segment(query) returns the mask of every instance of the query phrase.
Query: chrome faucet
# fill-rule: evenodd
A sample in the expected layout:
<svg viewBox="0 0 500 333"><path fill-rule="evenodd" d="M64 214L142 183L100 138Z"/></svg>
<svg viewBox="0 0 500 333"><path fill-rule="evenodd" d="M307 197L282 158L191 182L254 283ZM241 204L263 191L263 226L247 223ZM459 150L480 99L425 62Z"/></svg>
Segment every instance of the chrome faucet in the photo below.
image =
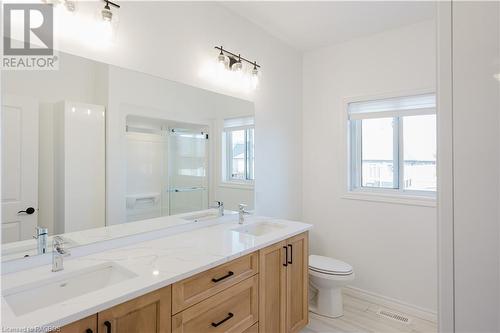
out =
<svg viewBox="0 0 500 333"><path fill-rule="evenodd" d="M64 269L63 262L63 257L71 255L70 254L69 250L64 249L64 241L62 237L58 236L54 236L52 246L52 272L55 272L60 271Z"/></svg>
<svg viewBox="0 0 500 333"><path fill-rule="evenodd" d="M38 227L38 225L35 229L36 233L37 234L33 236L37 241L37 251L38 255L47 253L47 245L48 229L46 228Z"/></svg>
<svg viewBox="0 0 500 333"><path fill-rule="evenodd" d="M244 215L246 215L250 214L245 208L248 206L244 204L239 204L238 208L239 218L238 222L239 224L243 224L244 222Z"/></svg>
<svg viewBox="0 0 500 333"><path fill-rule="evenodd" d="M215 205L214 206L210 206L210 208L217 208L218 210L218 216L220 217L224 216L224 203L221 201L214 201Z"/></svg>

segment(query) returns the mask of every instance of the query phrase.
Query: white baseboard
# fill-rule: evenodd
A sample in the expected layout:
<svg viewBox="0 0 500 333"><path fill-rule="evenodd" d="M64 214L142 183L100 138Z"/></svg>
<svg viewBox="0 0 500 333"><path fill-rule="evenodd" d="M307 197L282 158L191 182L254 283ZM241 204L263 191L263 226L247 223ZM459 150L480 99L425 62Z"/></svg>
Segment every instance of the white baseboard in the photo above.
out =
<svg viewBox="0 0 500 333"><path fill-rule="evenodd" d="M433 311L410 304L388 297L364 290L349 286L343 287L343 293L350 296L394 310L401 312L404 314L436 323L437 323L437 313Z"/></svg>

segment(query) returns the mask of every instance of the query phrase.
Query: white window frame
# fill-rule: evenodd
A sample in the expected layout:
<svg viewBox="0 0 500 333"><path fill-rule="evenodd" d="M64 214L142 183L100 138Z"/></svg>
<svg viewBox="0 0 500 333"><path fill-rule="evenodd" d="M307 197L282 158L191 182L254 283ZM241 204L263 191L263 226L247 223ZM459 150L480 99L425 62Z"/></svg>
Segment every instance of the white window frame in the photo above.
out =
<svg viewBox="0 0 500 333"><path fill-rule="evenodd" d="M254 136L253 140L255 140L255 126L252 119L252 124L238 126L224 127L222 133L223 136L222 141L222 148L223 152L221 160L224 164L221 169L222 171L222 185L235 186L254 187L254 179L239 179L233 178L232 173L232 137L230 134L231 132L236 131L245 130L245 142L249 141L248 140L248 130L254 130ZM247 168L252 168L251 164L248 160L248 148L247 146L244 152L245 168L245 177L247 177L250 173L254 175L255 179L255 174L254 170L249 171ZM241 119L248 118L250 117L244 117ZM254 153L254 159L255 157L255 151Z"/></svg>
<svg viewBox="0 0 500 333"><path fill-rule="evenodd" d="M347 122L347 134L348 152L347 157L348 165L347 180L348 190L344 198L349 199L356 199L372 201L378 201L429 206L435 206L436 195L436 191L409 190L404 188L404 166L403 123L402 118L406 116L417 115L436 114L436 107L417 110L412 110L406 113L385 114L378 114L376 113L363 115L354 120L346 116ZM396 188L387 188L365 187L361 186L362 179L361 146L361 119L370 119L393 118L394 124L393 141L394 145L393 154L394 168L393 172L394 176L394 184ZM345 100L345 111L347 116L350 103L380 100L378 99L394 98L433 93L430 91L417 92L394 95L373 96L366 98L361 98Z"/></svg>

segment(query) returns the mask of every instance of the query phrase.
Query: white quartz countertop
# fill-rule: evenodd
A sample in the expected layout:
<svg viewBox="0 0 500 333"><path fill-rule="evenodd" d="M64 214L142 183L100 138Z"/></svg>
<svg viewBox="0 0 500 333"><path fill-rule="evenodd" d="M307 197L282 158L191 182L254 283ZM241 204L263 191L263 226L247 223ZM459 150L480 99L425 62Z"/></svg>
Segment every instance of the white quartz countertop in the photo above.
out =
<svg viewBox="0 0 500 333"><path fill-rule="evenodd" d="M255 236L232 231L241 226L237 222L238 217L233 215L221 218L220 223L209 226L201 225L196 229L152 240L143 241L130 245L76 258L68 257L64 259L64 271L51 272L51 265L45 265L8 274L2 275L2 328L58 327L65 325L160 288L164 287L198 273L232 260L313 228L308 224L285 220L260 217L247 217L245 224L249 224L267 221L285 226L261 236ZM3 296L6 290L10 290L53 277L57 274L65 275L104 263L115 263L138 276L129 279L89 293L18 316L13 311Z"/></svg>

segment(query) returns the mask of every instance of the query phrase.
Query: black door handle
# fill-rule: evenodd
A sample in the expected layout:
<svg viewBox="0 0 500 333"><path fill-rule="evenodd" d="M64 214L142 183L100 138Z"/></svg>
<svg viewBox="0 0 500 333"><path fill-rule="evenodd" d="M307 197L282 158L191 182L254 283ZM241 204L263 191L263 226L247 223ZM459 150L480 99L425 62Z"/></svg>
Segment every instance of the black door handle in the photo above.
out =
<svg viewBox="0 0 500 333"><path fill-rule="evenodd" d="M227 317L220 321L216 323L212 322L211 324L213 327L217 327L233 317L234 315L233 313L229 312L227 316Z"/></svg>
<svg viewBox="0 0 500 333"><path fill-rule="evenodd" d="M290 261L289 259L288 264L292 264L293 262L293 246L290 244L288 244L288 246L290 249Z"/></svg>
<svg viewBox="0 0 500 333"><path fill-rule="evenodd" d="M288 250L287 246L283 246L283 248L285 251L285 259L283 265L284 266L286 266L284 267L288 266Z"/></svg>
<svg viewBox="0 0 500 333"><path fill-rule="evenodd" d="M88 333L93 333L93 330L89 328L88 329L87 328L85 332Z"/></svg>
<svg viewBox="0 0 500 333"><path fill-rule="evenodd" d="M29 207L25 210L20 211L17 213L18 215L22 213L29 215L33 214L35 211L36 210L32 207Z"/></svg>
<svg viewBox="0 0 500 333"><path fill-rule="evenodd" d="M111 333L112 332L111 327L111 323L109 321L105 321L104 324L105 328L106 326L107 333Z"/></svg>
<svg viewBox="0 0 500 333"><path fill-rule="evenodd" d="M226 275L219 278L212 278L212 282L216 282L215 283L223 280L235 274L233 273L235 272L229 271Z"/></svg>

